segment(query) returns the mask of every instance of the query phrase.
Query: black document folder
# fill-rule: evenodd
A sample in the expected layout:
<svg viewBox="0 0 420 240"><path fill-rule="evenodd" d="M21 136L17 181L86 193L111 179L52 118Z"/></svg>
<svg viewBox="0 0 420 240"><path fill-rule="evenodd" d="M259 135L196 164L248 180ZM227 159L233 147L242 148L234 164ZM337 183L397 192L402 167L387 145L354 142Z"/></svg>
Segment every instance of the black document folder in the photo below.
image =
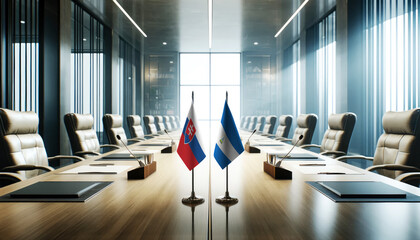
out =
<svg viewBox="0 0 420 240"><path fill-rule="evenodd" d="M26 187L10 193L10 197L15 198L79 198L85 193L100 184L96 182L38 182Z"/></svg>
<svg viewBox="0 0 420 240"><path fill-rule="evenodd" d="M64 182L60 181L46 181L44 182L38 182L0 197L0 202L84 202L92 197L103 189L111 184L113 182L105 181L68 181Z"/></svg>
<svg viewBox="0 0 420 240"><path fill-rule="evenodd" d="M371 181L327 181L323 182L317 182L322 186L335 194L341 198L406 198L406 192L404 191L381 182Z"/></svg>

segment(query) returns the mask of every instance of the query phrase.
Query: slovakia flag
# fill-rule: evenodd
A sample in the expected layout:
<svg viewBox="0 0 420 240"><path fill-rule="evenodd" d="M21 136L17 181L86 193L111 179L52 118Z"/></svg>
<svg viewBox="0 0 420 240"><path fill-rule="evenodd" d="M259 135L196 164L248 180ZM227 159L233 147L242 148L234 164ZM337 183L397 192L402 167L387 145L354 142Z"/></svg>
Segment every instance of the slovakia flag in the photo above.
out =
<svg viewBox="0 0 420 240"><path fill-rule="evenodd" d="M195 117L195 113L193 104L192 103L184 126L180 140L178 145L177 152L190 171L201 162L206 156L201 146L201 142L198 135L198 123Z"/></svg>

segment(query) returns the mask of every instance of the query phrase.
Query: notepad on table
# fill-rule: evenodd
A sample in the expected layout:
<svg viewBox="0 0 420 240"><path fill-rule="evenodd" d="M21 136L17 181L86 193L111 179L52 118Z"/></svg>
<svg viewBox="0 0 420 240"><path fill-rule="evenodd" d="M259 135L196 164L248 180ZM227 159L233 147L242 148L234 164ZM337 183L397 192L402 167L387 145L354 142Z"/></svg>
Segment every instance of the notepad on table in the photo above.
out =
<svg viewBox="0 0 420 240"><path fill-rule="evenodd" d="M301 153L297 152L295 153L291 153L283 160L292 159L317 159L318 157L309 153ZM287 154L285 153L280 153L282 154L277 154L277 157L281 159L282 158Z"/></svg>
<svg viewBox="0 0 420 240"><path fill-rule="evenodd" d="M318 183L341 198L406 198L406 192L400 189L391 186L382 182L370 181L323 181Z"/></svg>
<svg viewBox="0 0 420 240"><path fill-rule="evenodd" d="M101 166L83 165L84 166L79 166L59 173L62 174L118 174L130 168L132 168L132 166L122 165L105 165Z"/></svg>

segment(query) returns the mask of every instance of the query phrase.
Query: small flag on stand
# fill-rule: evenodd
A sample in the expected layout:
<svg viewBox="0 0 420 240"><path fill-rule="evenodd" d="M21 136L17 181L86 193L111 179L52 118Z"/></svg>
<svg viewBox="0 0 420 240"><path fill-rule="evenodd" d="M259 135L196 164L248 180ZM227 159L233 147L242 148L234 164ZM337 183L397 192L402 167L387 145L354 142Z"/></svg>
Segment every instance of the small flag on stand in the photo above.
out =
<svg viewBox="0 0 420 240"><path fill-rule="evenodd" d="M242 143L231 112L227 103L227 100L225 103L223 113L221 121L221 126L218 138L216 144L214 152L214 157L222 169L223 169L227 166L243 152L244 150Z"/></svg>
<svg viewBox="0 0 420 240"><path fill-rule="evenodd" d="M177 151L178 154L185 164L190 171L201 162L206 156L203 150L202 145L200 139L198 135L198 123L195 117L194 103L192 103L186 120L178 146Z"/></svg>

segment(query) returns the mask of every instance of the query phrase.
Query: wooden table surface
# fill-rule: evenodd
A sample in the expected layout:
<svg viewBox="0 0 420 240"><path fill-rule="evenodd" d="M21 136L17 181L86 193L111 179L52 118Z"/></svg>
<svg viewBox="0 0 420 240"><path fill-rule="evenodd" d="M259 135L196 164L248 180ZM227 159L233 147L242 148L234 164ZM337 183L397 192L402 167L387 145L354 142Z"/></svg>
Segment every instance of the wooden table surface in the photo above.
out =
<svg viewBox="0 0 420 240"><path fill-rule="evenodd" d="M229 195L239 198L239 203L228 208L215 203L215 198L225 194L225 170L221 170L211 154L199 165L195 168L195 193L205 198L205 203L192 208L181 203L181 198L190 196L191 188L191 174L176 153L169 154L156 154L157 171L145 180L127 180L126 172L116 175L61 175L56 173L77 166L91 163L93 159L82 162L15 184L0 189L2 195L39 181L115 181L110 185L85 203L45 203L41 202L21 203L0 203L0 239L194 239L206 239L210 236L214 239L420 239L420 203L335 203L308 185L304 181L321 180L371 180L382 181L420 196L420 189L341 163L336 163L359 171L364 174L338 176L304 175L297 171L298 163L290 161L282 164L286 168L293 170L293 180L275 180L263 172L264 153L252 154L245 152L229 166ZM136 161L115 161L116 164L137 166ZM336 160L325 159L331 164Z"/></svg>

